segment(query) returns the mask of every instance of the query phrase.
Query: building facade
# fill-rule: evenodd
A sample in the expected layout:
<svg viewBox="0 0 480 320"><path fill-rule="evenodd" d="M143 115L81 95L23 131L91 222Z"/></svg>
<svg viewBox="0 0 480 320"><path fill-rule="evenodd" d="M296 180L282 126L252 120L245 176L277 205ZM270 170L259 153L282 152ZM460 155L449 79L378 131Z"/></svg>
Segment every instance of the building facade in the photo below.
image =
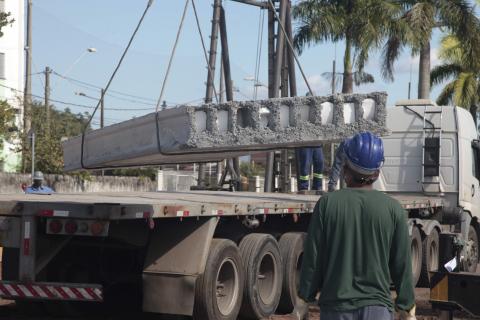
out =
<svg viewBox="0 0 480 320"><path fill-rule="evenodd" d="M25 75L25 53L24 49L25 41L24 17L25 9L25 4L23 0L0 0L0 11L6 12L10 12L10 18L14 19L13 23L1 29L4 37L0 37L0 100L4 100L8 102L10 106L16 109L16 117L15 124L17 128L21 129L23 125L23 91ZM0 151L0 171L9 172L15 172L19 170L21 165L21 153L18 153L19 139L12 139L9 141L3 141L3 147Z"/></svg>

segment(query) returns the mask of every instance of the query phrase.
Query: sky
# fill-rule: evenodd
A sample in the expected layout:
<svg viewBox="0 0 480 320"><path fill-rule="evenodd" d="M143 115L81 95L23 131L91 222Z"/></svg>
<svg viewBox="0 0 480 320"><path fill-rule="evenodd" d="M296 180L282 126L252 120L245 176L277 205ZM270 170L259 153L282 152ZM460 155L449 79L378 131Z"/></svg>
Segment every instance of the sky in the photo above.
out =
<svg viewBox="0 0 480 320"><path fill-rule="evenodd" d="M32 90L35 95L44 96L44 75L40 73L48 66L55 72L51 75L51 99L81 105L75 106L54 102L56 109L63 109L68 106L73 112L91 112L101 94L98 88L105 87L116 66L127 43L149 0L86 0L78 1L56 0L33 0L33 67ZM105 98L105 124L108 125L152 112L159 97L168 62L185 4L185 0L155 0L138 32L136 37ZM236 100L252 99L254 90L252 78L255 73L259 27L262 15L259 8L225 0L225 5L232 75ZM163 98L171 106L187 102L196 104L200 103L205 95L205 84L207 77L207 67L192 8L189 6ZM355 92L387 91L389 95L388 102L391 106L398 100L407 98L408 82L412 80L412 97L417 97L418 57L412 57L407 48L396 64L395 82L386 82L380 75L380 52L373 53L365 70L375 76L375 83L355 88ZM308 80L316 95L325 95L331 93L330 82L321 74L331 71L333 59L337 60L337 71L342 71L342 64L344 43L319 43L306 49L299 58ZM208 50L213 0L196 0L204 40ZM259 83L268 84L267 69L267 23L265 14L260 64ZM437 56L440 35L436 33L432 41L432 66L439 63ZM308 92L307 87L297 68L297 84L299 93ZM259 87L259 98L267 98L267 88ZM441 88L435 87L431 94L432 99L436 98ZM93 120L94 127L99 126L98 113ZM87 48L95 48L96 52L87 52ZM57 75L81 81L67 80ZM216 81L218 90L218 71Z"/></svg>

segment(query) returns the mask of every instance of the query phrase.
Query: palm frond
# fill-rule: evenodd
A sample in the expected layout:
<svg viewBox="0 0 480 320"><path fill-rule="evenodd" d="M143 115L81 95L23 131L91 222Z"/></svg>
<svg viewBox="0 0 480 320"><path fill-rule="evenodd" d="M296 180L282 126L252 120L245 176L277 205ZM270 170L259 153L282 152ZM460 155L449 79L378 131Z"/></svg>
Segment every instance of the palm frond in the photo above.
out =
<svg viewBox="0 0 480 320"><path fill-rule="evenodd" d="M445 34L441 39L441 45L438 56L439 58L448 62L454 62L459 63L463 58L463 52L461 44L455 36L451 34Z"/></svg>
<svg viewBox="0 0 480 320"><path fill-rule="evenodd" d="M300 2L292 8L292 16L297 20L297 27L294 38L294 44L297 51L301 53L304 48L316 43L327 41L337 41L343 38L344 20L344 15L341 9L333 5L329 5L328 1L308 0Z"/></svg>
<svg viewBox="0 0 480 320"><path fill-rule="evenodd" d="M353 73L353 77L355 85L358 86L368 83L372 83L375 81L374 76L366 72L361 71L357 71Z"/></svg>
<svg viewBox="0 0 480 320"><path fill-rule="evenodd" d="M453 102L457 105L467 109L469 109L471 105L476 102L476 96L477 88L478 84L473 74L471 73L461 73L455 82L455 89L453 97Z"/></svg>
<svg viewBox="0 0 480 320"><path fill-rule="evenodd" d="M402 52L403 46L402 42L400 38L394 35L392 35L387 41L383 48L381 73L383 78L389 81L394 81L394 63L398 58Z"/></svg>
<svg viewBox="0 0 480 320"><path fill-rule="evenodd" d="M451 104L452 101L455 88L455 81L453 81L444 86L444 87L441 92L437 98L436 103L439 105L447 105Z"/></svg>
<svg viewBox="0 0 480 320"><path fill-rule="evenodd" d="M431 71L430 78L431 84L432 86L441 84L447 80L454 77L458 77L458 76L463 70L462 66L461 66L457 64L444 64L434 67Z"/></svg>

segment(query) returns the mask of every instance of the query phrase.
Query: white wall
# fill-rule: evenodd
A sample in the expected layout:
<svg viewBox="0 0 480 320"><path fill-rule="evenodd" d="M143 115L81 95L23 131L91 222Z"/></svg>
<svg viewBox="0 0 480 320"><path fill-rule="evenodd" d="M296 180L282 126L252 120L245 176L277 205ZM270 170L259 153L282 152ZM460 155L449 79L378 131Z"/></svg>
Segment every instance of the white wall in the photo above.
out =
<svg viewBox="0 0 480 320"><path fill-rule="evenodd" d="M4 34L0 39L0 53L5 53L5 72L4 76L0 75L0 84L16 90L12 90L4 87L0 87L0 99L7 100L10 105L18 109L18 113L16 121L17 127L21 128L23 123L23 105L22 107L24 80L24 40L25 36L24 29L24 12L25 5L24 0L0 0L0 2L4 2L5 11L11 13L11 17L15 20L12 24L3 28L2 30ZM11 141L13 145L7 142L4 143L3 158L4 164L4 168L0 167L0 170L10 171L14 171L20 160L19 155L14 153L11 149L15 149L15 145L18 141Z"/></svg>

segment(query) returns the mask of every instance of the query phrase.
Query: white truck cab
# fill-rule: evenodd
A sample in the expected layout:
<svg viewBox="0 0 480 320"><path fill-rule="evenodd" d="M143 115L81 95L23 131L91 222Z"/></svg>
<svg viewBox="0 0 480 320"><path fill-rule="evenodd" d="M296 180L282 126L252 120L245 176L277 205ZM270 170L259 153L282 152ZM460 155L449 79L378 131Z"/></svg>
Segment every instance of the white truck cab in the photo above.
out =
<svg viewBox="0 0 480 320"><path fill-rule="evenodd" d="M438 238L438 232L461 232L465 245L463 257L469 271L475 271L478 258L478 240L480 209L480 195L479 144L476 126L470 113L463 108L448 106L438 106L430 100L401 100L396 106L387 109L387 126L391 131L391 135L384 137L385 161L380 177L375 184L376 188L397 197L414 195L443 201L440 209L418 210L409 211L411 230L419 229L422 237L423 260L437 260L436 257L425 257L431 249L428 244L432 231L435 243ZM452 215L456 219L456 223L452 223Z"/></svg>

